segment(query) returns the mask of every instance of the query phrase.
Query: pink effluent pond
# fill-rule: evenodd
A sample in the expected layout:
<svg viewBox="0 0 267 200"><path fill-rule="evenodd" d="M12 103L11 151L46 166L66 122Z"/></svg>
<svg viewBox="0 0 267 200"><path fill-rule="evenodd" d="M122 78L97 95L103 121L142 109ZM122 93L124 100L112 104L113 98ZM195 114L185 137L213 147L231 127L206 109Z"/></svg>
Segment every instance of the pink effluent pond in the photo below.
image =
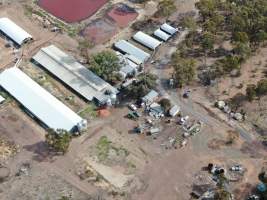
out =
<svg viewBox="0 0 267 200"><path fill-rule="evenodd" d="M56 17L57 17L69 23L71 23L78 22L87 18L91 16L99 10L104 4L108 2L108 0L39 0L38 3L39 6Z"/></svg>

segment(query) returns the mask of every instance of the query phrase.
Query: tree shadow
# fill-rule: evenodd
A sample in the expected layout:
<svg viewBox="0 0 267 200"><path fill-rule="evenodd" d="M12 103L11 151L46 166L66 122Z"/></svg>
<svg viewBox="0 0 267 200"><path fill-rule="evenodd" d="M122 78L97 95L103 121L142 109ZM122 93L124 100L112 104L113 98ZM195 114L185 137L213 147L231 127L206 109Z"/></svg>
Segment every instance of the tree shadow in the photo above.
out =
<svg viewBox="0 0 267 200"><path fill-rule="evenodd" d="M56 156L60 155L59 153L53 150L48 146L46 142L42 141L36 143L31 145L27 145L23 146L23 150L24 149L28 151L33 153L32 159L39 162L49 162L51 163L55 161Z"/></svg>

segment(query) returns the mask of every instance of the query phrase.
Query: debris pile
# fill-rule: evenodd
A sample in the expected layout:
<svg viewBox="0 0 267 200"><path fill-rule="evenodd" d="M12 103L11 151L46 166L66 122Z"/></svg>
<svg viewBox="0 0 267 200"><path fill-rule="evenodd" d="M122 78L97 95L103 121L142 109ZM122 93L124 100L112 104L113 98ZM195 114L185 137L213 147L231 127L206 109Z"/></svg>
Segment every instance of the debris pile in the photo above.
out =
<svg viewBox="0 0 267 200"><path fill-rule="evenodd" d="M246 171L242 165L238 164L233 164L225 166L221 164L217 164L209 163L207 167L203 167L202 171L201 171L196 174L194 178L194 182L192 186L192 192L191 194L193 198L204 200L209 200L218 199L215 197L220 197L222 193L225 194L225 199L230 200L234 199L233 196L231 189L231 185L235 182L240 181ZM222 198L217 198L220 199Z"/></svg>
<svg viewBox="0 0 267 200"><path fill-rule="evenodd" d="M215 105L215 106L221 110L225 113L229 115L229 117L230 117L240 122L245 120L245 114L238 112L234 112L231 108L225 101L220 100L216 102Z"/></svg>

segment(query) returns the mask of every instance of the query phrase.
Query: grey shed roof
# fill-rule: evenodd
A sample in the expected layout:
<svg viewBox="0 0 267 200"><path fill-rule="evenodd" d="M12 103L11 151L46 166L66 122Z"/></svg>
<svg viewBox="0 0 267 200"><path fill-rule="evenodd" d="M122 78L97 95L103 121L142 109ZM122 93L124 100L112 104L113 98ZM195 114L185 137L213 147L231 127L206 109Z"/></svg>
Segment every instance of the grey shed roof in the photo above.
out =
<svg viewBox="0 0 267 200"><path fill-rule="evenodd" d="M159 95L155 90L151 90L147 95L142 98L143 101L147 103L151 103L157 99Z"/></svg>
<svg viewBox="0 0 267 200"><path fill-rule="evenodd" d="M146 62L149 59L150 55L139 48L128 42L124 40L117 41L114 45L117 49L126 54L128 54L134 57L142 63Z"/></svg>
<svg viewBox="0 0 267 200"><path fill-rule="evenodd" d="M116 54L119 59L121 64L122 64L122 66L120 70L121 75L125 78L126 76L131 74L137 71L138 69L138 65L130 60L129 60L127 56L124 55L117 51Z"/></svg>
<svg viewBox="0 0 267 200"><path fill-rule="evenodd" d="M135 57L131 55L127 54L123 55L129 60L136 64L137 65L142 65L140 64L144 63Z"/></svg>
<svg viewBox="0 0 267 200"><path fill-rule="evenodd" d="M14 67L6 70L0 74L0 85L22 104L26 108L36 117L50 128L55 129L63 129L69 131L76 127L86 127L86 121L84 120L61 102L44 89L24 73L19 69Z"/></svg>
<svg viewBox="0 0 267 200"><path fill-rule="evenodd" d="M120 69L120 71L124 76L126 76L135 72L137 70L135 68L129 65L126 65L124 66Z"/></svg>
<svg viewBox="0 0 267 200"><path fill-rule="evenodd" d="M152 103L150 106L150 111L153 111L159 114L165 113L164 112L164 110L162 106L157 103Z"/></svg>
<svg viewBox="0 0 267 200"><path fill-rule="evenodd" d="M146 34L141 31L137 32L133 37L133 39L140 43L146 47L150 49L155 50L161 43L161 42L154 38L149 35Z"/></svg>
<svg viewBox="0 0 267 200"><path fill-rule="evenodd" d="M171 35L174 35L178 30L178 29L173 27L166 23L162 24L164 25L161 25L160 29Z"/></svg>
<svg viewBox="0 0 267 200"><path fill-rule="evenodd" d="M160 29L157 29L154 33L154 35L164 41L166 41L172 36L168 34Z"/></svg>
<svg viewBox="0 0 267 200"><path fill-rule="evenodd" d="M33 58L33 59L45 68L55 76L61 80L86 99L90 101L94 98L102 102L108 99L110 95L106 95L106 91L109 90L114 94L118 93L117 89L113 87L102 79L89 70L84 66L77 62L73 57L66 54L62 51L53 45L46 47L41 49Z"/></svg>
<svg viewBox="0 0 267 200"><path fill-rule="evenodd" d="M20 27L14 23L14 22L7 18L0 18L0 30L4 33L19 45L21 45L26 41L33 38L32 37L32 36Z"/></svg>

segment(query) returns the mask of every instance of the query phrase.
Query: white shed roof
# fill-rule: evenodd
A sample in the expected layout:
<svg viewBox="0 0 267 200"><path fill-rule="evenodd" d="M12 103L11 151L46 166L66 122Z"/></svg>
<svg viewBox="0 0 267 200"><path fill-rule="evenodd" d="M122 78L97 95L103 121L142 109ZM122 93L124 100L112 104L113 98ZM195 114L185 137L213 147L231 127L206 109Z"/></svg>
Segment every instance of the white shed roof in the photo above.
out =
<svg viewBox="0 0 267 200"><path fill-rule="evenodd" d="M0 95L0 104L4 102L5 100L5 98Z"/></svg>
<svg viewBox="0 0 267 200"><path fill-rule="evenodd" d="M128 54L135 58L135 60L137 60L141 63L143 63L147 61L149 59L150 55L139 48L124 40L117 41L114 45L117 49L126 54ZM135 62L134 59L131 59L131 60Z"/></svg>
<svg viewBox="0 0 267 200"><path fill-rule="evenodd" d="M146 47L150 49L155 50L161 43L161 42L154 38L140 31L136 33L133 37L133 39L140 43Z"/></svg>
<svg viewBox="0 0 267 200"><path fill-rule="evenodd" d="M171 35L174 35L178 30L178 29L173 27L166 23L165 22L162 26L161 24L161 28L160 26L161 30L162 30Z"/></svg>
<svg viewBox="0 0 267 200"><path fill-rule="evenodd" d="M154 33L155 36L163 40L164 41L166 41L172 36L168 34L160 29L157 29Z"/></svg>
<svg viewBox="0 0 267 200"><path fill-rule="evenodd" d="M14 22L7 18L0 18L0 30L5 34L19 45L21 45L26 41L33 38L32 37L32 36L20 27L14 23Z"/></svg>
<svg viewBox="0 0 267 200"><path fill-rule="evenodd" d="M37 62L45 68L51 73L55 76L61 80L85 98L90 101L95 98L102 102L109 98L109 96L104 94L107 90L111 91L114 95L118 93L117 89L113 87L108 83L96 75L87 68L79 63L72 57L68 55L53 45L41 49L33 58Z"/></svg>
<svg viewBox="0 0 267 200"><path fill-rule="evenodd" d="M0 74L0 85L13 96L26 108L41 121L45 124L50 128L57 129L63 129L69 131L73 130L77 126L79 126L85 122L82 118L75 113L61 102L44 89L24 73L19 69L14 67L6 70Z"/></svg>
<svg viewBox="0 0 267 200"><path fill-rule="evenodd" d="M169 110L169 114L173 117L177 115L180 111L180 107L176 105L174 106Z"/></svg>

